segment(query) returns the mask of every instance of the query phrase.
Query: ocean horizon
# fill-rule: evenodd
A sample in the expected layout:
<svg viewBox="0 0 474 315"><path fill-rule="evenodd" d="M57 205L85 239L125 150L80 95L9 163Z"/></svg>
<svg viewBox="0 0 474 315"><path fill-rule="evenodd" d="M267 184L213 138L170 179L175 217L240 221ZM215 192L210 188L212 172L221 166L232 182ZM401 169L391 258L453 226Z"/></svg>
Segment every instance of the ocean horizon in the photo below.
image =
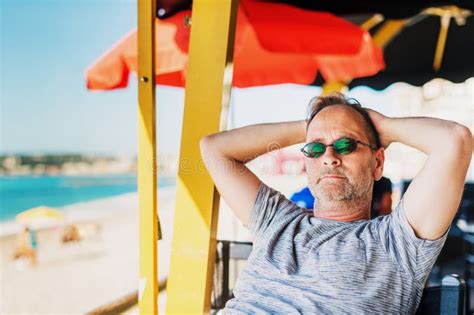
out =
<svg viewBox="0 0 474 315"><path fill-rule="evenodd" d="M136 174L114 174L112 175L62 176L40 176L36 175L8 176L4 176L0 177L0 221L4 222L13 220L18 213L37 206L62 207L77 203L90 201L138 191L137 190L137 178ZM158 187L162 188L166 187L175 186L176 181L176 177L170 176L158 176Z"/></svg>

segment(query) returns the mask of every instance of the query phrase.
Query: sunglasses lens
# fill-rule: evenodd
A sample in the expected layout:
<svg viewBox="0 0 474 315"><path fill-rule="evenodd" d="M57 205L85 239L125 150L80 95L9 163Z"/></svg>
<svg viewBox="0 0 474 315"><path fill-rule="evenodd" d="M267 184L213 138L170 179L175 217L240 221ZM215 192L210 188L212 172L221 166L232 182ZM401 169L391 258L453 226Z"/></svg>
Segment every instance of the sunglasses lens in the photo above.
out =
<svg viewBox="0 0 474 315"><path fill-rule="evenodd" d="M336 141L335 141L333 146L335 151L339 154L345 155L355 151L356 147L357 147L357 143L355 140L348 138L343 138Z"/></svg>
<svg viewBox="0 0 474 315"><path fill-rule="evenodd" d="M304 151L306 156L309 157L315 158L319 157L324 154L326 148L324 144L318 142L315 142L307 144Z"/></svg>

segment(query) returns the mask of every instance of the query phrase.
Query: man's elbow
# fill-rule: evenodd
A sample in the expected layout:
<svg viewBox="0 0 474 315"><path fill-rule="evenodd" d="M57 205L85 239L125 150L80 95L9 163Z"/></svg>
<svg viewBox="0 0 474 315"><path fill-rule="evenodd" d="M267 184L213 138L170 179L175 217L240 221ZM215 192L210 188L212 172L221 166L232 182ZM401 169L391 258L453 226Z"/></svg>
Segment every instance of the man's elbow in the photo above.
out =
<svg viewBox="0 0 474 315"><path fill-rule="evenodd" d="M471 155L472 155L473 147L473 136L471 130L467 127L463 125L459 124L458 123L455 129L456 135L458 139L459 143L465 151Z"/></svg>
<svg viewBox="0 0 474 315"><path fill-rule="evenodd" d="M209 153L209 152L212 148L212 136L205 136L200 139L200 147L201 157L204 159Z"/></svg>
<svg viewBox="0 0 474 315"><path fill-rule="evenodd" d="M453 129L453 136L454 140L453 141L457 152L460 158L464 160L469 164L472 156L473 148L473 137L472 133L469 128L465 126L460 124L456 124Z"/></svg>
<svg viewBox="0 0 474 315"><path fill-rule="evenodd" d="M200 150L201 156L204 161L205 162L209 160L218 155L218 149L215 137L215 134L211 135L209 135L201 138L200 141Z"/></svg>

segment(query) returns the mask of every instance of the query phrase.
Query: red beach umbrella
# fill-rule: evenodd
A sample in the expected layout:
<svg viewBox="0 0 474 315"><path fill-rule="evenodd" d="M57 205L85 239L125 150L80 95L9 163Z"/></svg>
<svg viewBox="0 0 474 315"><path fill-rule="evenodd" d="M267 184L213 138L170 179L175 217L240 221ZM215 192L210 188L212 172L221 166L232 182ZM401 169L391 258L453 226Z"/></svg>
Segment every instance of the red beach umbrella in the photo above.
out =
<svg viewBox="0 0 474 315"><path fill-rule="evenodd" d="M266 21L257 22L257 28L250 22L247 12L253 10L253 5L246 8L246 3L239 7L234 52L234 60L233 85L240 88L283 83L312 84L319 68L326 80L333 80L358 77L375 74L384 67L380 50L374 46L368 33L347 22L337 22L331 32L332 36L345 37L344 41L333 40L330 45L319 45L319 55L313 52L301 53L289 52L290 48L278 47L278 42L273 42L273 50L280 48L286 52L271 51L263 47L255 29L264 29ZM156 46L155 53L156 63L155 67L157 84L184 87L187 67L187 53L190 30L183 22L191 16L191 10L184 10L164 20L156 19L155 26ZM137 72L137 33L133 30L123 38L86 70L87 85L89 89L105 90L125 87L128 83L129 72ZM319 13L295 8L299 15ZM313 34L312 41L318 41L318 34ZM324 29L320 29L319 35L325 37ZM270 4L281 8L281 4ZM333 30L340 28L339 34ZM271 32L266 36L275 36ZM291 15L294 20L298 15ZM300 42L303 48L309 41L305 44ZM335 16L330 18L341 20Z"/></svg>

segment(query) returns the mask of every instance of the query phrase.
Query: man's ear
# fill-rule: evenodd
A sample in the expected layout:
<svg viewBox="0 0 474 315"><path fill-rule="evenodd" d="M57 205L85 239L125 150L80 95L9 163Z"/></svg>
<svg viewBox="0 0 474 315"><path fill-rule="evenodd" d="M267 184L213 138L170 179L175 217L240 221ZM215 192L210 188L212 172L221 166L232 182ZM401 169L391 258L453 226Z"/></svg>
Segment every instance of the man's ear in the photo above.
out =
<svg viewBox="0 0 474 315"><path fill-rule="evenodd" d="M380 147L375 153L375 162L373 174L374 180L377 181L382 177L383 173L384 161L385 161L384 148Z"/></svg>

